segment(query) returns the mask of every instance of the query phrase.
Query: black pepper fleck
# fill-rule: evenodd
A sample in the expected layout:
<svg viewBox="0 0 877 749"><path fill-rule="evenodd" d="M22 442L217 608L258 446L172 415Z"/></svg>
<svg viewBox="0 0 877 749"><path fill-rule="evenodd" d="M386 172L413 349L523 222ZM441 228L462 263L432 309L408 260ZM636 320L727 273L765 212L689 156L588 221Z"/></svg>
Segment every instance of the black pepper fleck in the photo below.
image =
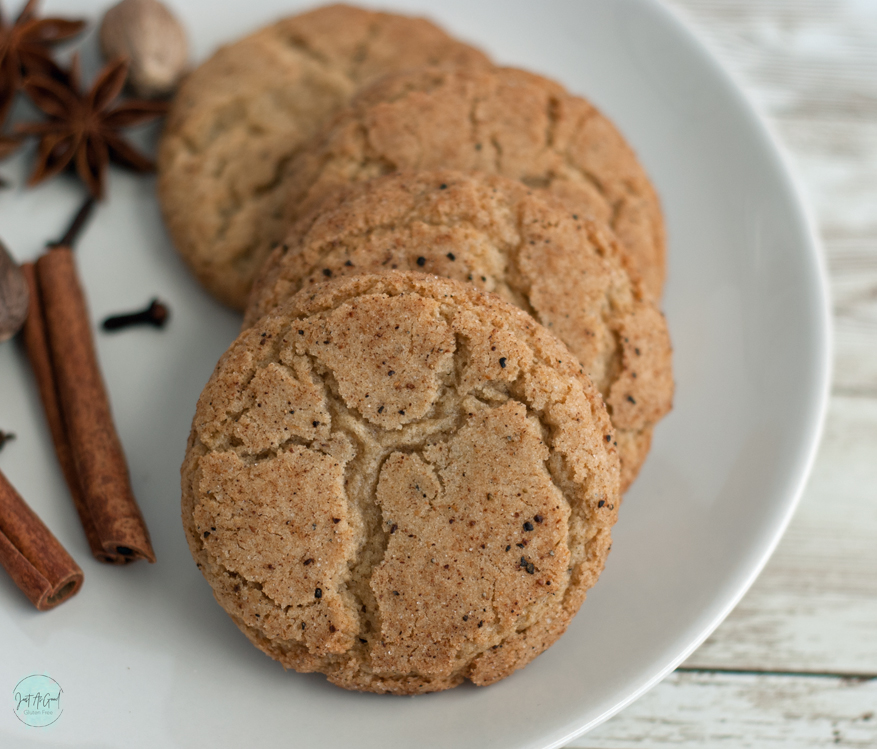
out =
<svg viewBox="0 0 877 749"><path fill-rule="evenodd" d="M388 376L393 376L395 373L395 371L393 370L389 370L388 372Z"/></svg>
<svg viewBox="0 0 877 749"><path fill-rule="evenodd" d="M416 261L417 265L421 267L425 266L426 262L426 258L422 256L419 256Z"/></svg>
<svg viewBox="0 0 877 749"><path fill-rule="evenodd" d="M541 524L543 521L543 517L538 514L534 516L534 520L535 522Z"/></svg>
<svg viewBox="0 0 877 749"><path fill-rule="evenodd" d="M398 525L394 523L391 527L390 530L390 534L394 534L397 530L398 529Z"/></svg>
<svg viewBox="0 0 877 749"><path fill-rule="evenodd" d="M203 533L203 537L206 538L207 538L211 535L210 532L211 531L204 531Z"/></svg>
<svg viewBox="0 0 877 749"><path fill-rule="evenodd" d="M626 400L627 400L632 404L636 405L636 401L635 400L632 396L628 395L627 397L626 395Z"/></svg>
<svg viewBox="0 0 877 749"><path fill-rule="evenodd" d="M319 599L322 598L322 592L321 588L316 588L315 591L315 598Z"/></svg>
<svg viewBox="0 0 877 749"><path fill-rule="evenodd" d="M505 550L506 552L510 550L511 549L511 545L510 544L506 546Z"/></svg>
<svg viewBox="0 0 877 749"><path fill-rule="evenodd" d="M528 521L526 521L523 525L524 530L527 531L533 531L534 527L532 523Z"/></svg>
<svg viewBox="0 0 877 749"><path fill-rule="evenodd" d="M502 369L506 367L507 359L506 357L503 357L499 359L499 363Z"/></svg>
<svg viewBox="0 0 877 749"><path fill-rule="evenodd" d="M327 277L331 277L332 275L332 270L328 268L324 268L322 271L323 275Z"/></svg>
<svg viewBox="0 0 877 749"><path fill-rule="evenodd" d="M443 190L447 189L448 185L446 183L441 183L440 188L438 189Z"/></svg>
<svg viewBox="0 0 877 749"><path fill-rule="evenodd" d="M599 500L598 503L598 508L602 508L606 503L605 504L605 500Z"/></svg>
<svg viewBox="0 0 877 749"><path fill-rule="evenodd" d="M456 261L454 260L456 259L454 254L449 252L448 254L447 252L447 258L452 261Z"/></svg>

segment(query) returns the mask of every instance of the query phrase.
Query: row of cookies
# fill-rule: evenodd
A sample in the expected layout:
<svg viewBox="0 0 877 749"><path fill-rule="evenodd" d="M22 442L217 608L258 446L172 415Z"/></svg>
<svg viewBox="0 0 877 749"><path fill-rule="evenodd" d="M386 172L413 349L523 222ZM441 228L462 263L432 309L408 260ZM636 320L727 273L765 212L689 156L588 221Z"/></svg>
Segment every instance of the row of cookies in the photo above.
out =
<svg viewBox="0 0 877 749"><path fill-rule="evenodd" d="M584 99L567 93L561 85L525 71L493 67L483 53L451 38L426 20L335 5L282 20L222 49L191 74L180 89L167 120L159 155L159 198L173 242L198 279L218 300L243 311L253 280L271 249L283 240L289 226L335 185L368 179L389 172L447 168L500 174L556 196L573 211L608 224L623 244L626 270L642 278L647 294L659 300L665 272L665 238L658 198L637 158L612 123Z"/></svg>
<svg viewBox="0 0 877 749"><path fill-rule="evenodd" d="M189 77L173 106L160 152L160 195L172 238L201 282L222 301L246 311L244 331L222 359L199 401L183 471L183 517L190 548L220 603L255 644L288 667L325 673L343 687L409 694L446 688L465 679L489 684L527 663L562 633L602 569L620 499L646 458L654 425L669 410L673 388L667 327L656 305L664 279L664 236L658 200L640 164L613 125L586 101L531 73L492 66L486 56L421 20L333 5L279 22L223 49Z"/></svg>

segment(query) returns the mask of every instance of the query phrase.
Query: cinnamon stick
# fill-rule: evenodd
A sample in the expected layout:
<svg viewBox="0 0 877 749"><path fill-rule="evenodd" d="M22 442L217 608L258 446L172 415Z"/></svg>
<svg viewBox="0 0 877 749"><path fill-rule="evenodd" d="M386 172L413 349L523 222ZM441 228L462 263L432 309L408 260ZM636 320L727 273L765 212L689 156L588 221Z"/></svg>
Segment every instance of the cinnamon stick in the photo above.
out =
<svg viewBox="0 0 877 749"><path fill-rule="evenodd" d="M37 385L57 457L92 553L100 561L110 563L122 561L105 552L82 493L61 411L53 370L36 271L32 263L21 264L21 270L28 285L29 297L28 314L22 332L24 345Z"/></svg>
<svg viewBox="0 0 877 749"><path fill-rule="evenodd" d="M155 559L147 528L132 491L126 461L113 421L107 394L100 372L91 332L85 296L79 281L72 252L68 246L54 246L36 261L36 278L50 364L62 424L81 494L81 503L91 520L102 552L100 560L122 563L142 558L154 563Z"/></svg>
<svg viewBox="0 0 877 749"><path fill-rule="evenodd" d="M53 608L77 593L83 582L83 572L51 532L21 497L0 471L0 563L9 573L17 585L41 612Z"/></svg>

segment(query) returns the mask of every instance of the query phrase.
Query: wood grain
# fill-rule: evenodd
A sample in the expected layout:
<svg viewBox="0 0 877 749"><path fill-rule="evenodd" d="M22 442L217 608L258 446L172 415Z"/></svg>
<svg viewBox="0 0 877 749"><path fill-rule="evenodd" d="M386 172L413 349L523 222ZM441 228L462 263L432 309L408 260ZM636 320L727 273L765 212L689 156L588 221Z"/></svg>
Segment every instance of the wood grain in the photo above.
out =
<svg viewBox="0 0 877 749"><path fill-rule="evenodd" d="M694 673L676 672L624 712L622 720L614 719L568 745L584 749L642 749L646 747L689 749L807 749L827 746L869 749L877 745L877 679L863 680L834 677L812 677L792 675L758 675L731 673Z"/></svg>

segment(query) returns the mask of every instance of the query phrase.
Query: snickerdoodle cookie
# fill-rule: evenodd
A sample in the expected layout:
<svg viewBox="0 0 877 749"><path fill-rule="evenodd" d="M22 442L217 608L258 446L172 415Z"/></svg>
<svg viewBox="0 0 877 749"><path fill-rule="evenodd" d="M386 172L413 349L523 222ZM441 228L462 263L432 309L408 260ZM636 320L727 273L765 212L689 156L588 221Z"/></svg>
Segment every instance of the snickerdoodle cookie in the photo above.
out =
<svg viewBox="0 0 877 749"><path fill-rule="evenodd" d="M360 93L289 165L286 209L289 223L311 210L335 185L368 179L394 171L411 171L443 168L484 171L520 180L531 187L551 192L574 212L609 225L622 244L627 272L643 281L643 289L654 299L660 299L665 273L665 244L663 222L658 197L637 157L613 124L585 99L572 95L557 83L524 71L509 68L471 69L423 69L387 76Z"/></svg>
<svg viewBox="0 0 877 749"><path fill-rule="evenodd" d="M338 5L332 5L279 21L219 50L185 80L173 102L159 150L159 195L165 220L175 246L198 279L214 296L231 306L242 310L254 275L285 227L280 216L284 168L305 142L362 86L386 73L424 65L488 65L485 55L454 39L426 20Z"/></svg>
<svg viewBox="0 0 877 749"><path fill-rule="evenodd" d="M325 673L333 683L352 689L407 694L446 689L466 680L489 685L527 663L561 636L603 568L619 503L619 466L612 430L601 396L564 345L523 311L473 286L424 274L393 272L334 280L302 291L239 336L222 358L199 400L182 473L182 517L191 551L218 600L254 644L289 668Z"/></svg>
<svg viewBox="0 0 877 749"><path fill-rule="evenodd" d="M514 180L490 175L442 171L391 175L336 191L314 214L298 223L285 241L271 255L253 289L244 325L250 324L287 297L326 278L392 269L418 270L472 283L499 295L527 311L562 340L576 356L603 395L617 434L624 491L633 481L647 455L654 426L671 408L673 389L670 342L664 318L652 302L644 298L622 267L620 249L609 231L594 222L573 214L561 203Z"/></svg>

